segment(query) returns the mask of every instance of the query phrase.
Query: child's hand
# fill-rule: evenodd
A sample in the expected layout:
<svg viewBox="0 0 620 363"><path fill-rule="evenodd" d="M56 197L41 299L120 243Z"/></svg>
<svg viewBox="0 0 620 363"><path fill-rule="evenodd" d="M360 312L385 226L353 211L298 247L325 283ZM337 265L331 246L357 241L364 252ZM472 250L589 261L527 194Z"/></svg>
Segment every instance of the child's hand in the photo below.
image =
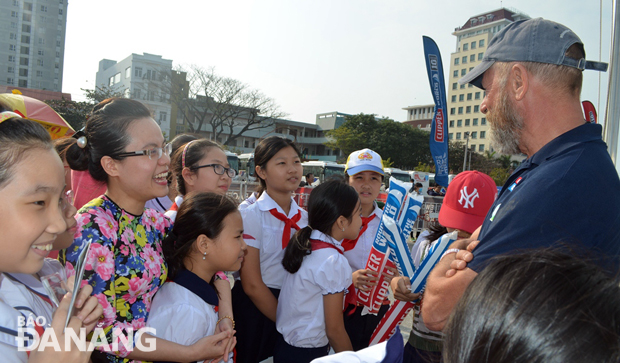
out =
<svg viewBox="0 0 620 363"><path fill-rule="evenodd" d="M391 286L394 296L397 300L406 301L413 301L419 298L419 293L415 294L411 292L411 284L408 277L397 276L391 280Z"/></svg>
<svg viewBox="0 0 620 363"><path fill-rule="evenodd" d="M352 278L354 287L361 291L371 291L372 287L377 285L378 281L378 273L371 270L364 269L362 270L358 270L352 273Z"/></svg>
<svg viewBox="0 0 620 363"><path fill-rule="evenodd" d="M473 251L478 244L480 242L476 240L469 243L468 244L465 250L461 250L455 254L455 260L450 263L450 269L446 272L445 276L450 277L454 276L458 270L463 270L467 267L467 263L473 259Z"/></svg>
<svg viewBox="0 0 620 363"><path fill-rule="evenodd" d="M210 360L214 362L218 362L222 360L226 360L229 358L223 356L230 340L234 340L236 345L236 338L233 337L233 332L224 331L201 339L191 346L195 354L195 358L192 360Z"/></svg>
<svg viewBox="0 0 620 363"><path fill-rule="evenodd" d="M54 345L48 344L42 352L36 349L31 352L28 362L31 363L39 362L52 363L65 363L70 362L74 363L85 362L89 362L91 352L87 350L85 351L80 351L73 340L66 335L63 331L72 329L75 335L79 337L79 331L83 326L83 322L79 317L73 316L70 320L66 330L64 326L68 312L72 297L71 293L67 293L62 299L58 308L54 314L50 329L53 331L61 349L62 350L56 351ZM69 349L65 351L65 343L68 339L71 343ZM99 311L99 316L102 312L102 309L95 298L98 306L94 308ZM86 305L82 309L84 311L88 310ZM90 301L86 304L90 306Z"/></svg>
<svg viewBox="0 0 620 363"><path fill-rule="evenodd" d="M232 321L229 319L223 319L217 325L215 330L215 334L222 332L231 332L232 336L236 332L233 330ZM236 344L236 338L232 338L234 339L229 339L223 355L225 361L227 360L229 355L232 351Z"/></svg>
<svg viewBox="0 0 620 363"><path fill-rule="evenodd" d="M75 301L76 315L83 323L83 325L86 329L86 333L90 333L94 328L103 314L103 309L97 298L91 295L93 289L91 285L87 284L81 288Z"/></svg>

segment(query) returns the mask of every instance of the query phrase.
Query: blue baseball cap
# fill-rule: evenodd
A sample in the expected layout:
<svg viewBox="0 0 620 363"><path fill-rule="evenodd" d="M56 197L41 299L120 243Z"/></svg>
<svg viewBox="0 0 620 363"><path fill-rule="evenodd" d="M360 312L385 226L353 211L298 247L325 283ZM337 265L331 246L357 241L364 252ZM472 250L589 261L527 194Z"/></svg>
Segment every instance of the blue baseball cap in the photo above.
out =
<svg viewBox="0 0 620 363"><path fill-rule="evenodd" d="M579 37L567 27L561 24L541 18L516 21L508 25L493 37L484 55L481 63L459 80L460 84L470 83L482 89L482 76L496 62L535 62L574 67L581 70L588 69L600 71L606 71L608 66L606 63L569 58L564 55L569 47L575 44L583 45Z"/></svg>

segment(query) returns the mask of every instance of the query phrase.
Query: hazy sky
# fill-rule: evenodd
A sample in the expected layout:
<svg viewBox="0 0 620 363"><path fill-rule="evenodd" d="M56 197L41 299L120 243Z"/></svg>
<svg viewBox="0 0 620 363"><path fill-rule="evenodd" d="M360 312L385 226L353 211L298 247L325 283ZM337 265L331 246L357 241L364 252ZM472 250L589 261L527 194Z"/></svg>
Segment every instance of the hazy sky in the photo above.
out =
<svg viewBox="0 0 620 363"><path fill-rule="evenodd" d="M442 53L446 76L449 71L450 54L456 50L456 38L451 33L473 16L503 7L516 9L532 17L542 17L565 24L578 34L585 44L588 59L599 60L599 42L603 41L601 59L608 62L611 38L612 0L602 0L603 30L600 38L600 2L576 0L541 0L503 1L438 0L432 1L406 0L188 0L164 1L108 0L104 1L72 0L68 9L63 91L71 93L74 99L84 99L80 88L93 88L99 61L104 58L120 61L133 53L148 53L160 55L178 65L195 64L215 68L217 73L238 79L274 98L291 120L314 123L316 114L333 111L355 114L362 112L385 116L401 121L406 119L406 112L401 108L412 105L431 104L432 100L423 57L422 35L430 36L436 41ZM599 72L585 71L582 97L598 105ZM601 77L599 114L603 114L607 88L607 73Z"/></svg>

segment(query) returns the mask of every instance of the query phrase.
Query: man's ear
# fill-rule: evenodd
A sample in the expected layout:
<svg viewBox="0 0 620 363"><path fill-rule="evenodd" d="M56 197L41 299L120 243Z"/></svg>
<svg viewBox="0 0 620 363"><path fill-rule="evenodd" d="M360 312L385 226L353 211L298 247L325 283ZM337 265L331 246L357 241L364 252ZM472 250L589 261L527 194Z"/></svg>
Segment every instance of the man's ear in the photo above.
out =
<svg viewBox="0 0 620 363"><path fill-rule="evenodd" d="M109 156L103 156L100 162L102 167L106 173L110 176L119 176L120 173L118 169L118 161L114 159Z"/></svg>
<svg viewBox="0 0 620 363"><path fill-rule="evenodd" d="M520 63L516 63L511 67L509 79L508 84L510 93L513 94L516 101L521 101L525 96L529 89L530 83L530 74L524 66Z"/></svg>

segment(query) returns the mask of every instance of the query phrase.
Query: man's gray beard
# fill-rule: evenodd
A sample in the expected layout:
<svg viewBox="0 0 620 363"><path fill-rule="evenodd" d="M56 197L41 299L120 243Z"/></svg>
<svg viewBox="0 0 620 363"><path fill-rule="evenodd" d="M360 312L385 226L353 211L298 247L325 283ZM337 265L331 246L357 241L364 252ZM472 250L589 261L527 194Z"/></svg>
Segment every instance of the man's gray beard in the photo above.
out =
<svg viewBox="0 0 620 363"><path fill-rule="evenodd" d="M521 139L521 131L524 127L523 118L517 112L508 100L507 95L503 87L502 87L498 95L498 104L491 110L487 114L487 118L490 123L491 129L491 142L493 146L500 154L509 155L521 154L519 146Z"/></svg>

